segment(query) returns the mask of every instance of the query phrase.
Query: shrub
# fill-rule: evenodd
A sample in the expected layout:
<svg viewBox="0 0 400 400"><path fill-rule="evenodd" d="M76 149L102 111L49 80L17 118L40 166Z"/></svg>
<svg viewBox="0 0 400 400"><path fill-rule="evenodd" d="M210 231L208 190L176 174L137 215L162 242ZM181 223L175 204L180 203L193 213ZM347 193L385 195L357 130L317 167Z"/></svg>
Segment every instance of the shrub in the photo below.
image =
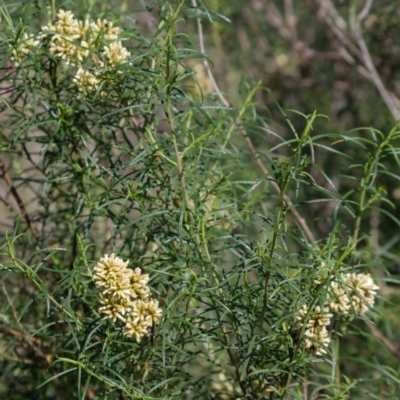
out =
<svg viewBox="0 0 400 400"><path fill-rule="evenodd" d="M369 320L379 317L374 308L379 287L370 274L377 275L384 265L368 234L366 220L378 211L399 222L384 206L388 203L380 177L399 178L386 168L387 159L398 164L398 125L384 134L370 127L342 134L318 132L318 114L302 115L304 126L295 126L280 105L268 111L253 99L263 85L240 82L238 94L229 101L215 84L206 54L199 52L183 26L213 15L202 5L187 2L161 1L149 8L158 21L154 33L142 32L132 24L94 10L75 11L52 8L52 23L41 12L36 15L42 27L15 22L20 10L1 9L9 27L3 44L1 120L3 124L0 167L7 190L2 192L1 303L2 386L0 392L9 399L32 398L176 399L291 398L348 398L350 393L380 393L390 399L398 393L398 372L369 355L350 361L366 366L365 377L378 370L373 382L358 383L364 376L350 376L339 348L358 328L358 343L370 343L376 329ZM340 177L349 187L341 192L315 158L328 152L347 174ZM325 201L331 212L324 222L329 230L325 236L316 237L311 205ZM252 142L262 140L279 143L258 150ZM279 120L286 121L291 130L291 136L280 133Z"/></svg>

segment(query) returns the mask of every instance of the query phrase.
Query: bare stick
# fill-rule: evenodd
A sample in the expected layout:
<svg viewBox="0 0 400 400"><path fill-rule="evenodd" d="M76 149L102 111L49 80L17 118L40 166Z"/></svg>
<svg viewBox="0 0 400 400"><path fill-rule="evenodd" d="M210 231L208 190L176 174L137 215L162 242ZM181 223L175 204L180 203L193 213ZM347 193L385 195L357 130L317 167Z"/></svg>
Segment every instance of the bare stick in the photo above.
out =
<svg viewBox="0 0 400 400"><path fill-rule="evenodd" d="M364 320L365 324L368 326L373 336L379 340L390 352L398 358L400 358L400 350L397 348L384 336L381 333L369 320L365 319Z"/></svg>
<svg viewBox="0 0 400 400"><path fill-rule="evenodd" d="M222 94L215 80L209 65L206 59L204 59L203 62L207 72L207 74L210 80L214 90L217 95L222 103L226 107L230 107L229 103ZM204 54L205 54L205 50L203 36L203 32L201 20L200 18L197 18L197 23L199 39L200 51ZM195 8L197 8L197 2L196 0L192 0L192 3Z"/></svg>
<svg viewBox="0 0 400 400"><path fill-rule="evenodd" d="M18 331L9 330L11 334L13 334L22 338L25 339L36 355L45 360L47 364L51 364L51 361L43 352L38 346L36 346L30 335L25 333L19 317L14 306L6 288L5 284L3 283L2 285L3 291L6 297L7 301L11 308L13 313L14 318L21 332L22 333L16 332Z"/></svg>
<svg viewBox="0 0 400 400"><path fill-rule="evenodd" d="M21 212L28 226L32 233L35 238L37 235L36 228L31 220L23 202L16 189L15 188L6 168L3 162L0 157L0 170L2 174L1 176L5 181L7 184L12 195L16 201Z"/></svg>
<svg viewBox="0 0 400 400"><path fill-rule="evenodd" d="M372 5L372 0L366 0L365 6L357 17L354 27L354 31L357 43L361 51L363 60L366 67L370 74L372 81L378 90L382 98L386 104L395 120L399 119L399 111L395 100L393 96L387 91L382 82L373 62L368 48L362 36L361 25L362 22L366 17Z"/></svg>
<svg viewBox="0 0 400 400"><path fill-rule="evenodd" d="M361 23L367 16L372 5L373 0L366 0L365 4L358 16L354 18L354 22L351 26L354 39L350 33L347 24L337 11L331 0L319 0L320 8L320 14L324 19L331 30L344 47L356 54L361 61L364 68L356 68L360 73L374 84L384 102L395 120L399 119L399 106L400 102L394 94L389 92L385 87L376 69L369 51L361 32ZM341 53L344 59L352 65L354 65L353 57L348 57L348 52L342 49ZM354 7L352 9L353 16L355 14ZM355 38L356 45L353 43Z"/></svg>
<svg viewBox="0 0 400 400"><path fill-rule="evenodd" d="M292 39L293 41L297 41L296 26L296 18L294 14L293 5L293 0L286 0L284 1L285 11L285 16L286 24L289 29L291 33Z"/></svg>
<svg viewBox="0 0 400 400"><path fill-rule="evenodd" d="M360 23L365 19L369 12L373 2L373 0L366 0L366 2L362 10L359 14L357 18L359 23Z"/></svg>
<svg viewBox="0 0 400 400"><path fill-rule="evenodd" d="M285 18L281 15L277 7L272 3L268 3L265 8L265 18L269 25L270 25L286 40L290 43L293 53L298 60L300 55L303 60L308 60L315 56L315 50L309 48L305 42L298 40L296 30L296 17L294 16L292 0L285 0Z"/></svg>
<svg viewBox="0 0 400 400"><path fill-rule="evenodd" d="M362 53L363 59L366 67L369 73L370 73L371 79L377 89L392 115L395 120L399 119L399 114L398 109L395 102L393 98L385 88L372 60L369 50L363 38L361 33L361 29L358 27L356 31L356 37L358 45Z"/></svg>

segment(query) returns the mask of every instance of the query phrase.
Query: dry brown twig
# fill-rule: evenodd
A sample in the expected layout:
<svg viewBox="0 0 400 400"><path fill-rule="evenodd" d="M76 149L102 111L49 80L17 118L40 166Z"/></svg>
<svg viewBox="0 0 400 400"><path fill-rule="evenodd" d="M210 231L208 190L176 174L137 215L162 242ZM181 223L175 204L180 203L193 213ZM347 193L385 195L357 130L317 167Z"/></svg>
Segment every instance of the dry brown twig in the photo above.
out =
<svg viewBox="0 0 400 400"><path fill-rule="evenodd" d="M361 28L362 23L368 15L374 0L366 0L363 7L356 17L354 5L351 9L352 19L353 23L347 23L337 10L331 0L316 0L319 7L317 16L325 22L329 29L333 34L337 41L336 45L338 54L349 64L355 68L363 77L373 83L389 110L395 120L399 118L400 101L393 93L386 89L379 74L376 69L367 45L362 35ZM274 28L281 37L289 42L295 55L301 56L302 61L317 57L320 59L321 55L298 38L296 34L296 18L294 13L292 0L284 0L284 6L285 14L283 17L274 3L270 2L265 3L258 0L252 0L252 7L258 12L264 12L266 22L273 28Z"/></svg>
<svg viewBox="0 0 400 400"><path fill-rule="evenodd" d="M285 0L284 6L285 14L283 17L274 3L270 2L266 4L260 4L253 1L253 7L264 12L264 16L268 24L276 30L280 36L289 42L293 56L293 60L295 64L304 64L304 62L316 56L321 58L321 54L317 54L315 50L310 48L306 43L298 39L296 28L297 21L294 13L292 0Z"/></svg>
<svg viewBox="0 0 400 400"><path fill-rule="evenodd" d="M348 25L338 12L330 0L319 0L318 2L320 7L319 16L323 18L342 46L339 50L345 60L352 65L357 65L357 69L362 75L373 83L389 110L395 120L399 118L400 101L393 93L386 89L378 73L367 45L363 37L361 27L362 23L368 15L374 0L366 0L364 6L356 17L355 6L351 7L352 22L349 29ZM361 61L362 65L357 64L351 53L352 53Z"/></svg>
<svg viewBox="0 0 400 400"><path fill-rule="evenodd" d="M29 334L25 333L25 331L21 323L18 315L4 283L3 282L2 288L8 303L13 313L14 318L21 332L11 329L5 330L10 334L21 339L25 340L32 349L36 356L45 361L47 365L51 365L51 357L44 354L40 347L36 345L41 343L36 339L32 338Z"/></svg>
<svg viewBox="0 0 400 400"><path fill-rule="evenodd" d="M319 248L315 238L306 221L298 212L295 208L289 196L285 194L284 199L286 205L290 208L293 215L298 224L301 226L310 242L313 243L316 248ZM253 154L258 165L262 172L266 175L270 173L259 158L256 150L250 138L244 128L239 124L239 132L243 135L247 142L249 149ZM224 106L229 107L231 106L221 92L216 82L207 60L205 58L203 62L214 90L220 100ZM205 50L203 36L203 32L200 18L197 18L197 23L200 49L203 54L205 54ZM271 184L279 195L281 191L278 184L272 179ZM197 8L197 0L192 0L193 7Z"/></svg>
<svg viewBox="0 0 400 400"><path fill-rule="evenodd" d="M225 107L230 107L229 103L222 94L218 87L211 70L209 65L206 59L204 59L203 62L205 68L214 90L221 102ZM203 34L202 23L200 18L197 18L197 24L199 39L200 50L202 54L205 54L204 39ZM192 0L192 4L197 10L197 2L196 0Z"/></svg>
<svg viewBox="0 0 400 400"><path fill-rule="evenodd" d="M368 319L364 319L365 324L367 325L370 330L371 334L377 339L394 355L398 358L400 358L400 349L395 346L377 329L373 323L371 323Z"/></svg>
<svg viewBox="0 0 400 400"><path fill-rule="evenodd" d="M6 167L1 158L0 159L0 166L1 176L7 184L10 192L16 201L21 212L21 213L25 220L33 236L37 237L36 229L30 217L22 200L14 186L11 178L8 172Z"/></svg>
<svg viewBox="0 0 400 400"><path fill-rule="evenodd" d="M399 117L399 112L398 108L400 103L393 93L390 93L385 87L376 69L372 59L371 55L364 39L362 35L361 26L362 21L368 14L370 8L372 4L372 0L367 0L365 6L357 18L353 28L354 35L356 39L358 46L361 51L364 64L370 75L371 79L381 96L392 115L396 121ZM354 10L354 7L351 9Z"/></svg>

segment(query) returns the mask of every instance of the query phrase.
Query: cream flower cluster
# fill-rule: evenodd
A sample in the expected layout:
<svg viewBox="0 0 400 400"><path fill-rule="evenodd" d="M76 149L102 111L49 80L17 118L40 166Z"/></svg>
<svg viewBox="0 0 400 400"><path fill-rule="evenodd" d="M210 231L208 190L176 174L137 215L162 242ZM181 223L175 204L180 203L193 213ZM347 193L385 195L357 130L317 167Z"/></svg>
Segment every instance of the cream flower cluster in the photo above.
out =
<svg viewBox="0 0 400 400"><path fill-rule="evenodd" d="M80 98L85 97L90 93L94 92L99 88L100 80L96 76L83 68L79 68L73 80L77 87L80 93L79 96Z"/></svg>
<svg viewBox="0 0 400 400"><path fill-rule="evenodd" d="M111 67L115 67L117 64L121 64L125 63L128 58L129 58L130 54L122 45L122 42L118 41L116 42L110 43L109 46L105 47L103 55L105 57L103 57L108 63ZM104 63L101 64L104 65Z"/></svg>
<svg viewBox="0 0 400 400"><path fill-rule="evenodd" d="M138 343L142 337L149 334L148 329L154 323L158 322L162 314L158 301L150 298L150 290L147 285L149 278L148 274L143 274L139 268L133 270L128 268L129 261L124 262L121 258L116 257L114 253L110 255L105 255L98 263L94 269L94 280L96 285L101 291L102 295L101 306L99 310L104 315L104 319L110 319L114 324L119 320L124 323L123 332L126 337L135 337Z"/></svg>
<svg viewBox="0 0 400 400"><path fill-rule="evenodd" d="M21 41L18 43L17 47L12 50L12 52L11 61L15 63L16 66L19 66L24 58L28 57L31 54L32 50L40 45L40 40L33 37L25 32L23 36Z"/></svg>
<svg viewBox="0 0 400 400"><path fill-rule="evenodd" d="M50 45L50 52L55 56L65 60L67 64L71 64L79 67L88 56L91 48L93 48L93 38L91 38L89 34L90 28L88 21L84 23L73 18L74 15L69 11L60 10L57 15L57 21L53 24L49 24L42 27L43 37L44 39L49 33Z"/></svg>
<svg viewBox="0 0 400 400"><path fill-rule="evenodd" d="M326 350L323 348L330 344L330 337L327 328L330 324L332 315L327 307L321 309L318 305L315 309L309 313L309 308L306 304L300 311L300 315L297 318L305 328L304 334L305 336L305 349L312 354L319 355L326 354ZM306 320L308 312L309 314L308 319Z"/></svg>
<svg viewBox="0 0 400 400"><path fill-rule="evenodd" d="M42 30L36 38L26 35L24 39L12 52L12 60L18 65L27 57L42 43L48 45L50 53L54 56L64 60L67 64L78 68L76 75L73 80L80 93L81 98L98 89L101 82L100 77L106 65L113 68L126 63L131 55L127 49L123 46L119 36L120 32L119 28L113 26L113 22L98 19L97 22L81 21L74 18L74 14L70 11L60 10L57 15L57 19L54 25L50 23L42 27ZM89 60L93 61L96 68L95 75L83 67Z"/></svg>
<svg viewBox="0 0 400 400"><path fill-rule="evenodd" d="M345 274L344 278L345 288L341 287L337 282L332 282L330 287L328 303L327 304L331 311L338 313L348 314L354 310L356 312L364 312L374 305L375 301L376 291L380 288L374 282L370 275L371 274L355 273Z"/></svg>
<svg viewBox="0 0 400 400"><path fill-rule="evenodd" d="M308 321L305 319L310 310L305 304L300 311L300 315L297 318L305 328L305 347L307 351L317 355L321 355L327 353L324 349L330 342L330 337L327 328L330 324L332 312L336 313L349 314L354 310L356 312L364 312L374 305L376 292L379 288L374 282L370 274L356 273L349 273L344 276L345 287L341 287L337 282L330 283L328 299L322 310L319 306L314 308L310 313ZM322 278L318 278L317 283L321 283Z"/></svg>

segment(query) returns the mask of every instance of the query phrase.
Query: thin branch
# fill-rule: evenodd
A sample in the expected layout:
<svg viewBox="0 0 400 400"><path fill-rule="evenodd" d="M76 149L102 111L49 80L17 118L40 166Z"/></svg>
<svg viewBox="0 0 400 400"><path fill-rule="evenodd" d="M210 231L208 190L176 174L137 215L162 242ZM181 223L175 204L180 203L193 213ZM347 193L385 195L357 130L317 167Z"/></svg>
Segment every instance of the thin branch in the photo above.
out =
<svg viewBox="0 0 400 400"><path fill-rule="evenodd" d="M305 60L309 61L315 54L315 50L311 49L305 42L301 41L297 38L296 27L296 18L294 14L292 0L285 0L285 18L281 15L277 7L272 3L268 3L265 7L265 18L269 25L276 29L280 36L289 42L294 55L299 61L299 56L304 61Z"/></svg>
<svg viewBox="0 0 400 400"><path fill-rule="evenodd" d="M225 107L230 107L230 104L225 98L221 92L216 82L209 65L206 59L204 59L203 62L207 72L207 74L210 80L214 90L220 100ZM197 18L197 26L198 30L199 40L200 49L201 53L205 54L205 51L203 35L202 23L200 18ZM192 4L197 10L197 2L196 0L192 0Z"/></svg>
<svg viewBox="0 0 400 400"><path fill-rule="evenodd" d="M386 89L376 69L367 45L362 35L361 24L366 17L372 5L372 0L366 0L365 5L360 13L357 17L353 26L353 32L357 42L362 54L362 58L366 67L370 74L371 79L374 84L378 90L382 98L386 104L392 115L396 121L399 117L399 112L396 100L394 98L393 94L389 93ZM354 15L355 9L353 6L351 10Z"/></svg>
<svg viewBox="0 0 400 400"><path fill-rule="evenodd" d="M367 16L369 12L373 2L373 0L366 0L366 2L362 10L359 14L357 18L359 23L361 23Z"/></svg>
<svg viewBox="0 0 400 400"><path fill-rule="evenodd" d="M285 18L286 24L289 29L291 33L291 36L293 41L297 41L296 26L296 18L294 14L293 4L293 0L284 0L285 14Z"/></svg>
<svg viewBox="0 0 400 400"><path fill-rule="evenodd" d="M377 339L394 355L398 358L400 358L400 349L397 348L384 336L381 333L369 320L365 319L364 320L365 324L367 325L371 332L373 336Z"/></svg>
<svg viewBox="0 0 400 400"><path fill-rule="evenodd" d="M376 207L371 209L370 220L370 239L371 247L374 253L378 255L379 249L379 235L380 213L380 208L379 210L380 203L378 200L375 205L373 206Z"/></svg>
<svg viewBox="0 0 400 400"><path fill-rule="evenodd" d="M372 80L370 75L368 71L367 71L365 67L357 63L353 56L347 51L343 44L338 45L338 52L344 60L348 62L351 66L354 66L361 75L365 78L370 81Z"/></svg>
<svg viewBox="0 0 400 400"><path fill-rule="evenodd" d="M10 176L3 162L0 157L0 165L1 177L5 180L12 195L16 201L21 212L27 224L33 235L33 236L37 237L37 234L36 229L28 213L22 200L14 186Z"/></svg>
<svg viewBox="0 0 400 400"><path fill-rule="evenodd" d="M353 23L349 29L347 24L336 9L330 0L319 0L320 9L319 14L325 21L342 46L339 50L345 60L351 65L356 65L353 58L348 51L352 52L359 58L364 67L357 66L357 70L365 77L373 83L389 110L395 120L399 119L399 108L400 102L395 95L386 89L377 71L372 59L370 52L361 32L361 23L367 16L372 5L372 0L366 0L365 4L358 16L352 19ZM355 15L354 6L351 10L352 14Z"/></svg>
<svg viewBox="0 0 400 400"><path fill-rule="evenodd" d="M349 37L347 24L337 11L333 5L330 0L320 0L320 9L318 15L323 18L340 43L351 51L355 54L360 58L361 57L361 53L357 46L353 43L354 41Z"/></svg>
<svg viewBox="0 0 400 400"><path fill-rule="evenodd" d="M393 117L396 121L399 117L399 111L397 108L396 103L393 99L393 95L389 94L389 93L384 86L382 81L377 71L373 62L368 48L362 36L360 27L358 27L356 31L356 39L359 47L362 53L364 63L367 69L370 74L372 82L373 82L387 106Z"/></svg>
<svg viewBox="0 0 400 400"><path fill-rule="evenodd" d="M51 365L51 358L50 358L44 354L40 347L35 344L33 338L29 334L25 333L19 317L10 297L6 288L5 284L3 282L2 288L8 303L10 306L13 313L14 318L20 330L20 332L10 329L8 329L8 332L13 335L25 340L29 345L37 356L45 360L47 365Z"/></svg>

